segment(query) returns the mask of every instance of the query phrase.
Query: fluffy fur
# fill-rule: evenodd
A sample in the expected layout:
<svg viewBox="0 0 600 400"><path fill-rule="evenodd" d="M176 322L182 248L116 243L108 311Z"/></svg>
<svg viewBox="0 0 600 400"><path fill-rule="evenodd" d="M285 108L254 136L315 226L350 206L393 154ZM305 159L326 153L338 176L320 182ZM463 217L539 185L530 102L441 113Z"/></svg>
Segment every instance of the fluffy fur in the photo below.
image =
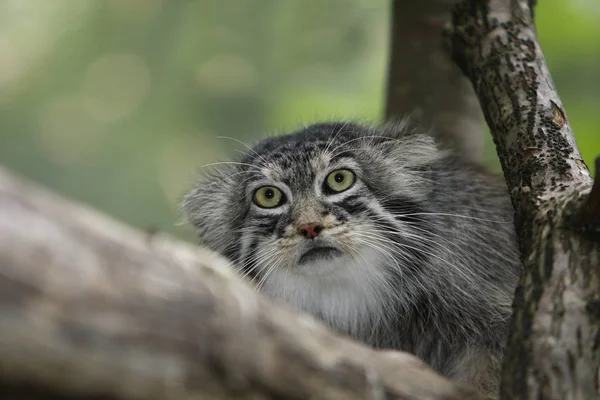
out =
<svg viewBox="0 0 600 400"><path fill-rule="evenodd" d="M184 198L184 210L189 220L196 226L202 243L224 255L267 296L315 316L333 328L376 348L393 348L413 352L442 374L477 387L482 393L495 394L498 385L501 359L506 338L513 294L520 271L513 225L513 213L504 182L463 161L451 153L439 150L430 136L419 134L400 124L377 128L348 123L325 123L311 126L290 134L263 140L237 162L223 163ZM264 185L274 186L282 191L286 200L281 206L271 209L259 208L252 200L255 190ZM341 168L353 171L357 179L350 189L339 193L328 192L324 183L328 173ZM300 257L314 246L334 247L340 254L300 263ZM320 223L324 230L315 238L309 239L298 233L299 225L312 222Z"/></svg>

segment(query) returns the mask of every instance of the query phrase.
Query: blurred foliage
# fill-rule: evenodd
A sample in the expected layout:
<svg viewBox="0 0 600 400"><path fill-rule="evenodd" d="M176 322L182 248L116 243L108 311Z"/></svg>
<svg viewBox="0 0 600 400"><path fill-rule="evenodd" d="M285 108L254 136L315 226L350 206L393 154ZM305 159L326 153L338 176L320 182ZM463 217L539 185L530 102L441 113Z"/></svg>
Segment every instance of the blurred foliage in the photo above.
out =
<svg viewBox="0 0 600 400"><path fill-rule="evenodd" d="M234 1L202 0L193 1L171 0L0 0L0 162L66 195L82 200L140 228L165 230L191 239L191 228L178 227L178 200L192 184L201 166L224 159L235 150L245 149L238 141L250 144L259 138L324 118L359 118L378 121L382 112L388 43L388 0L238 0ZM600 3L596 0L544 0L536 9L539 38L587 163L600 151L600 72ZM495 163L493 147L488 145L486 158Z"/></svg>

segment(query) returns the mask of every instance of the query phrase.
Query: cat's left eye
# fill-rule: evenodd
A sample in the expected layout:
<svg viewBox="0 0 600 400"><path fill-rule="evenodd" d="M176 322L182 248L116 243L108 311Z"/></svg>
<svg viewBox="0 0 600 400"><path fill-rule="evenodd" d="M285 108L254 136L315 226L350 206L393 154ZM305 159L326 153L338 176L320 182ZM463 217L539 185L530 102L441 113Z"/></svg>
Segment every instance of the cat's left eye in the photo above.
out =
<svg viewBox="0 0 600 400"><path fill-rule="evenodd" d="M340 192L344 191L348 189L352 186L355 181L355 175L352 171L344 169L340 169L332 172L327 176L325 183L328 189L334 192Z"/></svg>

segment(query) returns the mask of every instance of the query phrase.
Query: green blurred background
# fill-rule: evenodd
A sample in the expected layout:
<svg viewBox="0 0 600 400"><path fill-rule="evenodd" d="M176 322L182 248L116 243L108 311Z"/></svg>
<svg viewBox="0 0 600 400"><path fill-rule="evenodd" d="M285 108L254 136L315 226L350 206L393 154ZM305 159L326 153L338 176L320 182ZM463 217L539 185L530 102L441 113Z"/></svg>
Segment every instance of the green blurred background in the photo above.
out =
<svg viewBox="0 0 600 400"><path fill-rule="evenodd" d="M388 44L389 2L382 0L52 0L0 0L0 163L63 194L88 203L139 228L172 232L186 239L192 239L192 229L179 225L178 201L195 178L202 165L221 160L244 147L226 136L251 144L267 134L281 132L322 118L349 117L379 121L382 115ZM546 0L537 2L536 17L539 36L545 55L588 166L600 149L600 0ZM486 159L496 168L495 153L488 141Z"/></svg>

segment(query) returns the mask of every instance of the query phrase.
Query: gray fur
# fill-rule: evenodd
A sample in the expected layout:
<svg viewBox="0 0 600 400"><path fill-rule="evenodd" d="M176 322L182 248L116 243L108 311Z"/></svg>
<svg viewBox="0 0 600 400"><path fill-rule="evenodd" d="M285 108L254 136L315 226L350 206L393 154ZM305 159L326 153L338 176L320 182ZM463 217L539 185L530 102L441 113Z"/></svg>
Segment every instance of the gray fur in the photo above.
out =
<svg viewBox="0 0 600 400"><path fill-rule="evenodd" d="M184 209L187 217L197 228L202 243L224 255L267 296L314 315L333 328L376 348L396 348L414 353L444 375L475 386L487 394L495 394L498 386L501 360L506 338L513 294L521 270L513 226L513 212L504 182L463 161L451 153L440 150L429 136L415 133L402 124L377 128L348 123L326 123L314 125L290 134L263 140L237 162L223 164L184 197ZM325 192L323 183L328 173L342 167L356 172L357 180L349 190L334 194ZM252 203L255 188L266 184L278 187L288 200L276 209L263 209ZM299 257L315 243L334 247L342 252L342 256L299 265ZM297 233L297 226L317 221L325 227L316 239L308 239Z"/></svg>

